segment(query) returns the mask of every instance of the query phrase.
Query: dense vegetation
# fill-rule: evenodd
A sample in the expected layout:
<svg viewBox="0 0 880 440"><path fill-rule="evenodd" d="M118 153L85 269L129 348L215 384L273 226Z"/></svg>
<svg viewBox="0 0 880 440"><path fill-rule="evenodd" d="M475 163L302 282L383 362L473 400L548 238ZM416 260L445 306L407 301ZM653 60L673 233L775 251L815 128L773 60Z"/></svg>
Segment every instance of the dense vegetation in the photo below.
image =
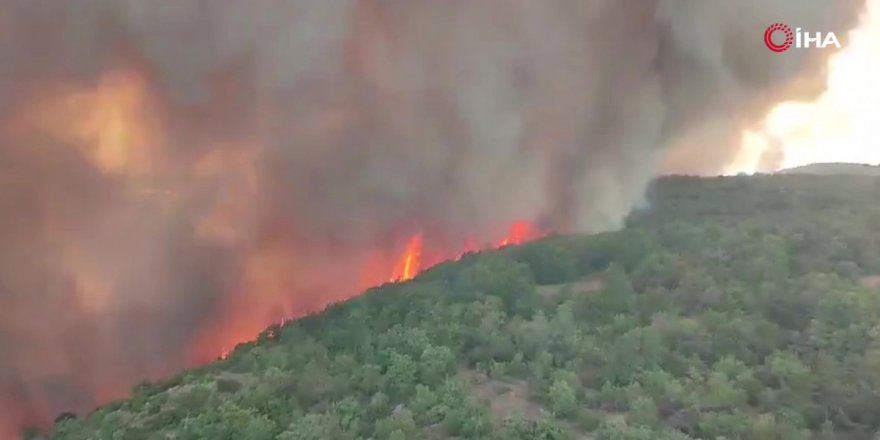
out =
<svg viewBox="0 0 880 440"><path fill-rule="evenodd" d="M683 439L871 439L880 427L880 293L874 286L880 267L880 178L791 175L703 179L679 177L661 179L649 190L649 207L630 216L624 230L590 236L558 236L499 251L472 255L431 269L412 282L382 286L323 313L265 331L256 342L240 346L229 358L160 382L135 387L130 399L100 408L85 417L60 416L51 433L57 439L238 439L251 440L559 439L646 440Z"/></svg>
<svg viewBox="0 0 880 440"><path fill-rule="evenodd" d="M799 174L822 175L867 175L876 176L880 175L880 166L854 163L815 163L782 170L779 173L786 174Z"/></svg>

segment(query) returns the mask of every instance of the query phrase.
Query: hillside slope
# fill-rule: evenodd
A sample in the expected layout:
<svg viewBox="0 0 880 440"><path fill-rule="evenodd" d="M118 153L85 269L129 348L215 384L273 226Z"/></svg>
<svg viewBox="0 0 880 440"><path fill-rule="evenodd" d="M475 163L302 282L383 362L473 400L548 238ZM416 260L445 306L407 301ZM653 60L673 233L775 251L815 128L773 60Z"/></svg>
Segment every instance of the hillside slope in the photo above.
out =
<svg viewBox="0 0 880 440"><path fill-rule="evenodd" d="M880 175L880 166L854 163L815 163L782 170L777 173L783 174L800 174L823 175L865 175L876 176Z"/></svg>
<svg viewBox="0 0 880 440"><path fill-rule="evenodd" d="M624 230L591 236L557 236L436 266L409 283L384 285L314 316L266 330L256 342L239 346L227 359L134 389L130 399L107 405L84 417L61 416L50 435L56 439L246 439L250 440L387 439L716 439L872 439L880 424L880 291L861 282L880 272L880 180L870 177L778 175L703 179L687 177L661 178L649 191L650 209L632 214Z"/></svg>

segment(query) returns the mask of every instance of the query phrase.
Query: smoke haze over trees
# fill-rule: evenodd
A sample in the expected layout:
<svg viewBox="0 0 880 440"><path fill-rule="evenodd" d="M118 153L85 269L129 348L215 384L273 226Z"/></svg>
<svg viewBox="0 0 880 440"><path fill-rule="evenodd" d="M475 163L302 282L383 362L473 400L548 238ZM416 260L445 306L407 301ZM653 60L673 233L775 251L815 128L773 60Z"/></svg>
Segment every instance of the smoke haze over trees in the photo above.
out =
<svg viewBox="0 0 880 440"><path fill-rule="evenodd" d="M617 228L659 169L718 172L735 153L740 129L777 101L818 93L827 51L790 52L784 58L765 50L761 37L767 23L784 21L843 34L854 25L863 1L765 1L717 2L660 0L519 1L385 1L237 2L98 0L75 2L4 0L0 9L0 354L0 406L10 406L0 427L44 419L62 409L81 409L124 393L133 382L206 360L279 318L310 312L388 278L389 254L414 233L424 233L427 245L453 252L465 242L494 240L512 221L527 220L545 231L594 232Z"/></svg>
<svg viewBox="0 0 880 440"><path fill-rule="evenodd" d="M101 408L88 415L56 422L52 438L59 440L120 437L128 439L368 439L595 440L782 439L789 440L874 439L880 427L880 334L877 326L880 312L880 176L777 175L715 178L676 177L659 179L648 192L653 209L635 212L621 231L551 237L438 265L406 283L381 286L314 316L265 329L257 341L241 345L225 359L160 381L138 385L130 398Z"/></svg>

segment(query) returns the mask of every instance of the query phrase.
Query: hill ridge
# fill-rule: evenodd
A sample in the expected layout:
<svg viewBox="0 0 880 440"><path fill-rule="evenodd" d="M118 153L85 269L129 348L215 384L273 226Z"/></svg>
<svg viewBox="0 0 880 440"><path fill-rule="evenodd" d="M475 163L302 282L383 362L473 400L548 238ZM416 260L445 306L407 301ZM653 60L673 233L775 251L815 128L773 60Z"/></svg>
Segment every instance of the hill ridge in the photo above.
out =
<svg viewBox="0 0 880 440"><path fill-rule="evenodd" d="M460 439L515 440L540 439L643 439L676 440L703 438L870 439L880 427L880 379L875 372L880 363L880 294L863 279L880 271L880 179L867 176L764 175L749 177L700 178L679 176L658 179L649 192L650 208L633 213L622 230L591 235L556 236L439 264L407 282L386 284L311 316L266 329L254 342L240 345L227 358L156 383L144 383L133 389L131 397L81 417L67 415L56 422L48 437L63 440L95 438L153 439L350 440ZM32 431L29 438L45 437Z"/></svg>

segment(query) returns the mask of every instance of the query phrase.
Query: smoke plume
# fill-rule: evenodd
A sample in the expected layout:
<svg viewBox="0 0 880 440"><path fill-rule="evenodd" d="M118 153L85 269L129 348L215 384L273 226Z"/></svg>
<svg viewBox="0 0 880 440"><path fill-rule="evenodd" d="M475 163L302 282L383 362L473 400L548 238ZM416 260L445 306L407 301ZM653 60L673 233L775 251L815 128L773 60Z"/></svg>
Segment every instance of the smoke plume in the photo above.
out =
<svg viewBox="0 0 880 440"><path fill-rule="evenodd" d="M741 129L776 101L815 95L828 51L806 50L775 54L763 47L763 29L776 21L842 35L855 24L862 0L753 0L734 2L687 0L334 0L290 1L2 0L0 10L0 390L5 427L44 421L60 410L81 410L124 394L134 382L204 361L282 317L302 315L387 278L393 254L416 232L439 250L452 250L468 240L495 240L512 221L527 220L547 231L598 231L617 227L659 168L713 173L735 155Z"/></svg>

